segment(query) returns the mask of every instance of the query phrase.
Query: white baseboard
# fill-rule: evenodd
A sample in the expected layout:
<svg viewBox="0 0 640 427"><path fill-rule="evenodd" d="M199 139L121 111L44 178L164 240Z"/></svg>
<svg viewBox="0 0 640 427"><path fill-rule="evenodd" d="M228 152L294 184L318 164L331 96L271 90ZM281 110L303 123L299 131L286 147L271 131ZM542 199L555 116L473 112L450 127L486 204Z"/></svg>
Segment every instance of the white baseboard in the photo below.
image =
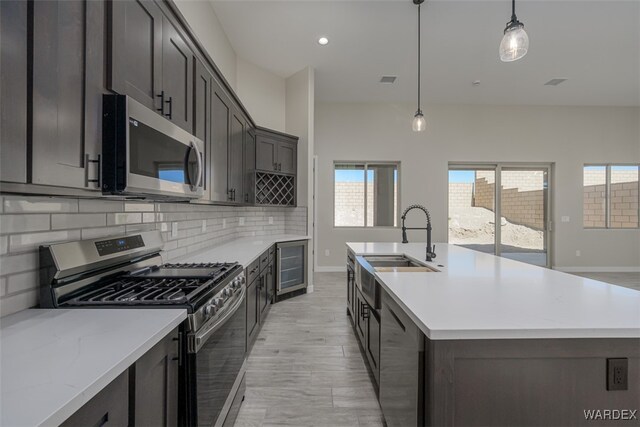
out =
<svg viewBox="0 0 640 427"><path fill-rule="evenodd" d="M317 266L316 264L315 268L315 272L321 273L330 272L346 272L346 266Z"/></svg>
<svg viewBox="0 0 640 427"><path fill-rule="evenodd" d="M601 272L605 273L612 272L640 272L640 267L560 267L554 266L553 269L564 272L572 273L574 272L597 273Z"/></svg>
<svg viewBox="0 0 640 427"><path fill-rule="evenodd" d="M313 293L314 291L314 285L311 285L311 284L307 286L307 293Z"/></svg>

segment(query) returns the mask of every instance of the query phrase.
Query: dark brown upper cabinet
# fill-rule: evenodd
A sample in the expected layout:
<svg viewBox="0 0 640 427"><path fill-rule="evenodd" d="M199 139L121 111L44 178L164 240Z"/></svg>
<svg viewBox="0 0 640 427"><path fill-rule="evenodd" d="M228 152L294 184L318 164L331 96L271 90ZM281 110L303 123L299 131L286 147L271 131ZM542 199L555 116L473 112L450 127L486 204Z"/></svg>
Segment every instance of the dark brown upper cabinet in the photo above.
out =
<svg viewBox="0 0 640 427"><path fill-rule="evenodd" d="M263 128L258 128L256 132L256 157L255 166L256 170L268 172L278 172L288 174L296 174L297 170L297 144L298 138L293 136L270 130Z"/></svg>
<svg viewBox="0 0 640 427"><path fill-rule="evenodd" d="M28 73L27 69L28 65L28 2L20 0L2 0L0 4L0 94L0 112L1 116L0 127L0 180L7 182L27 183L27 143Z"/></svg>
<svg viewBox="0 0 640 427"><path fill-rule="evenodd" d="M211 117L212 113L211 108L211 101L213 77L200 60L194 58L194 81L193 110L194 114L193 121L193 134L204 142L205 150L205 164L210 165L212 160L211 155ZM205 192L203 198L205 200L210 200L210 168L206 166L204 181Z"/></svg>
<svg viewBox="0 0 640 427"><path fill-rule="evenodd" d="M166 17L163 19L162 68L163 95L164 101L163 114L173 122L187 131L192 132L193 108L192 104L193 86L193 54L174 25Z"/></svg>
<svg viewBox="0 0 640 427"><path fill-rule="evenodd" d="M227 202L231 200L231 193L227 184L228 166L228 154L230 134L231 100L216 81L213 81L211 102L212 106L212 115L211 126L212 130L211 151L211 159L209 164L210 174L210 195L211 201L218 202Z"/></svg>
<svg viewBox="0 0 640 427"><path fill-rule="evenodd" d="M111 21L109 88L118 93L128 95L167 118L189 132L193 132L193 54L182 35L169 19L165 16L158 5L151 0L133 0L129 1L109 1Z"/></svg>
<svg viewBox="0 0 640 427"><path fill-rule="evenodd" d="M149 108L158 111L162 111L162 92L163 14L157 4L151 0L116 1L107 2L110 8L110 45L111 53L109 75L109 88L118 93L128 95Z"/></svg>
<svg viewBox="0 0 640 427"><path fill-rule="evenodd" d="M101 148L101 108L104 89L103 71L104 57L104 3L71 0L67 1L34 1L33 6L33 52L32 149L31 183L98 190L97 176L98 158Z"/></svg>
<svg viewBox="0 0 640 427"><path fill-rule="evenodd" d="M256 141L255 132L247 121L246 127L246 131L244 143L244 203L254 203L255 199L255 175L256 153Z"/></svg>
<svg viewBox="0 0 640 427"><path fill-rule="evenodd" d="M243 176L244 174L244 158L243 154L244 148L244 141L246 129L246 121L238 109L234 107L232 110L231 125L231 137L229 147L228 172L228 186L231 193L231 197L230 201L236 203L244 203L244 198Z"/></svg>

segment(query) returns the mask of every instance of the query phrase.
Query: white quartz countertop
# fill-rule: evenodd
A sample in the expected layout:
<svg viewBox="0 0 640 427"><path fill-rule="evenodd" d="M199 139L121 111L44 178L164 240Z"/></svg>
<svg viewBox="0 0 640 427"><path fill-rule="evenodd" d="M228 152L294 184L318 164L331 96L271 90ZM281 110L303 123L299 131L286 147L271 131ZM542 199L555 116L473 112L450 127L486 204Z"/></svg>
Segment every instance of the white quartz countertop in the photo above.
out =
<svg viewBox="0 0 640 427"><path fill-rule="evenodd" d="M437 258L427 264L441 272L403 272L375 273L383 287L431 340L463 339L606 338L640 338L640 295L639 291L499 257L448 244L436 243ZM421 262L425 260L426 243L389 243L360 242L346 244L357 255L388 255L403 254Z"/></svg>
<svg viewBox="0 0 640 427"><path fill-rule="evenodd" d="M0 426L25 426L58 425L74 413L156 344L186 318L186 310L178 309L147 310L142 309L29 309L1 319L0 336Z"/></svg>
<svg viewBox="0 0 640 427"><path fill-rule="evenodd" d="M173 261L178 262L200 263L207 262L238 262L245 267L255 260L266 250L274 244L292 241L305 240L309 240L311 236L301 235L283 234L285 235L276 235L240 238L218 246L200 251L191 253L183 256Z"/></svg>

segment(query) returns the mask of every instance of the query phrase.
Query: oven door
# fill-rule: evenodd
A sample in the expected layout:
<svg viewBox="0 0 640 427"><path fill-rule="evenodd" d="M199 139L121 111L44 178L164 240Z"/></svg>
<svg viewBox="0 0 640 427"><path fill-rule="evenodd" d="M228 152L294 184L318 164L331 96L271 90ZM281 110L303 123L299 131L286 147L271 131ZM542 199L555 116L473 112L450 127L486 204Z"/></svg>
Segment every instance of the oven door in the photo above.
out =
<svg viewBox="0 0 640 427"><path fill-rule="evenodd" d="M150 197L184 199L201 197L204 192L204 145L202 141L153 111L127 96L117 95L104 95L103 110L103 192L120 195L138 195Z"/></svg>
<svg viewBox="0 0 640 427"><path fill-rule="evenodd" d="M187 426L213 426L222 425L233 402L237 390L240 386L244 374L246 353L246 289L244 285L225 305L225 309L220 311L217 316L197 331L188 335L188 381L187 388L189 408L187 418Z"/></svg>

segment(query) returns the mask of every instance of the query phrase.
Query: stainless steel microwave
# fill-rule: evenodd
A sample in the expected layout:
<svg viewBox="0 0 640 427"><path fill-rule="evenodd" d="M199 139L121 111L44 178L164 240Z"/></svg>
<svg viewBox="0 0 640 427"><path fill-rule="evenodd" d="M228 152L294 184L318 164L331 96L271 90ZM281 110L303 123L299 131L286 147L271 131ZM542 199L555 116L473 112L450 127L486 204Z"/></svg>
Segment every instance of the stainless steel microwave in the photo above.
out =
<svg viewBox="0 0 640 427"><path fill-rule="evenodd" d="M204 170L204 143L196 137L130 97L123 95L108 94L103 96L102 161L102 194L157 199L193 199L203 196Z"/></svg>

